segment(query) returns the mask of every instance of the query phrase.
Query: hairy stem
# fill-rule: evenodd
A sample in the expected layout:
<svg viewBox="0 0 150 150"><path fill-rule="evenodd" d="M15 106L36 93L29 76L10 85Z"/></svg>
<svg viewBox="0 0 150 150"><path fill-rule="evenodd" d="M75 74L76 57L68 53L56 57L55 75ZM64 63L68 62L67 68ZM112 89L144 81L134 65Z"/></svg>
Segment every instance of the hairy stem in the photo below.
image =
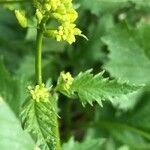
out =
<svg viewBox="0 0 150 150"><path fill-rule="evenodd" d="M57 116L54 114L54 118L56 122L55 127L56 128L52 129L54 134L55 134L56 140L56 145L55 149L57 150L61 150L61 144L60 140L59 127Z"/></svg>
<svg viewBox="0 0 150 150"><path fill-rule="evenodd" d="M37 28L37 33L36 44L35 59L35 69L36 81L38 85L41 85L42 83L42 41L43 35L42 30L38 29Z"/></svg>
<svg viewBox="0 0 150 150"><path fill-rule="evenodd" d="M37 84L41 86L42 84L42 42L43 36L42 25L41 23L41 28L39 29L37 29L36 45L35 60L35 68L36 80ZM61 150L60 138L59 131L58 119L56 114L54 114L56 113L52 114L54 121L53 123L54 127L52 130L52 131L54 134L54 138L56 142L55 145L55 150ZM54 102L51 103L53 109L57 108L56 107L56 103Z"/></svg>

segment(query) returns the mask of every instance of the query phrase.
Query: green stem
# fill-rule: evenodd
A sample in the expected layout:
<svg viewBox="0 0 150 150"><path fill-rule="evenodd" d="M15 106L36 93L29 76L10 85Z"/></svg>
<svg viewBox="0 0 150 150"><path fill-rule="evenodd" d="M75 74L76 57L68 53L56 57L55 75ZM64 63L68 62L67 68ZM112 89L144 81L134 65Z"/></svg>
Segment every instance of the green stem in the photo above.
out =
<svg viewBox="0 0 150 150"><path fill-rule="evenodd" d="M54 118L56 122L55 127L53 130L54 135L55 133L56 141L56 148L55 149L57 150L61 150L61 144L60 140L59 127L57 115L53 116L56 118Z"/></svg>
<svg viewBox="0 0 150 150"><path fill-rule="evenodd" d="M42 42L43 37L42 24L40 25L40 29L37 29L36 45L35 60L35 68L36 80L37 84L41 86L42 84ZM54 126L53 130L52 128L52 132L53 132L55 136L54 137L56 142L56 146L55 149L57 150L61 150L60 138L59 131L58 119L56 114L54 113L53 112L52 117L54 120L53 124ZM53 109L55 109L57 104L54 102L52 102L51 105Z"/></svg>
<svg viewBox="0 0 150 150"><path fill-rule="evenodd" d="M36 81L38 85L41 85L42 83L42 44L43 32L39 29L37 29L37 32L36 45L35 60L35 69Z"/></svg>

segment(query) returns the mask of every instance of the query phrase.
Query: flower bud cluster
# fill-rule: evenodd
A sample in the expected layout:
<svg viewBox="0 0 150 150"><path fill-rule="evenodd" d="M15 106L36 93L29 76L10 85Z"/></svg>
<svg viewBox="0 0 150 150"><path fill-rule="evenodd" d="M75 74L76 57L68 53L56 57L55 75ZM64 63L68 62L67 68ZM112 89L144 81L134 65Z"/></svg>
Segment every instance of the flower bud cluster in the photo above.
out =
<svg viewBox="0 0 150 150"><path fill-rule="evenodd" d="M31 94L31 98L36 101L39 102L47 102L49 99L50 95L48 90L43 83L40 87L40 85L36 85L35 87L28 86L29 93Z"/></svg>
<svg viewBox="0 0 150 150"><path fill-rule="evenodd" d="M60 88L62 92L62 90L65 91L69 91L70 88L74 80L74 79L69 72L65 73L66 72L61 72L60 76L58 80L58 86L57 84L58 88Z"/></svg>
<svg viewBox="0 0 150 150"><path fill-rule="evenodd" d="M35 8L36 8L36 17L38 21L39 25L40 24L42 20L50 19L52 18L56 19L59 23L60 24L56 29L50 30L45 30L47 36L50 37L52 36L56 38L57 41L66 41L71 44L74 42L75 42L75 37L76 35L83 36L81 32L81 30L76 27L75 22L78 16L78 15L74 8L73 7L72 0L33 0ZM49 33L51 34L48 34Z"/></svg>
<svg viewBox="0 0 150 150"><path fill-rule="evenodd" d="M25 13L23 11L15 10L15 14L18 21L21 27L26 28L27 26L27 18L25 17Z"/></svg>

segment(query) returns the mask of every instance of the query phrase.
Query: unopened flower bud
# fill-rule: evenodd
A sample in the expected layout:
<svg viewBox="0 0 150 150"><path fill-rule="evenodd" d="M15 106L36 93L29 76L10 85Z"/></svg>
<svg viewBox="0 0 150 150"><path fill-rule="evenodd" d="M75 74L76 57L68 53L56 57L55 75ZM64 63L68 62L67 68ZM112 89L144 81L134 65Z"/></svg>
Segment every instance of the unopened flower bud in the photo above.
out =
<svg viewBox="0 0 150 150"><path fill-rule="evenodd" d="M15 10L15 14L18 21L21 27L26 28L27 26L27 18L25 17L25 13L21 11L17 10Z"/></svg>

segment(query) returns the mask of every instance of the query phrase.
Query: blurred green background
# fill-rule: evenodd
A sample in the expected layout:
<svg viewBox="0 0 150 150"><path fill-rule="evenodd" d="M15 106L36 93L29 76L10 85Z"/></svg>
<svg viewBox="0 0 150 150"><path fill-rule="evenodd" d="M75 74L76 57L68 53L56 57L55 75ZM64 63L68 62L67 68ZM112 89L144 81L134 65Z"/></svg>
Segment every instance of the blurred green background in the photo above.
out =
<svg viewBox="0 0 150 150"><path fill-rule="evenodd" d="M93 107L88 105L84 108L77 100L71 101L62 96L59 99L60 128L62 141L67 142L73 135L75 140L83 141L84 148L80 145L78 150L136 150L150 150L150 63L150 0L74 0L74 6L79 13L77 25L83 32L83 34L87 36L89 40L87 41L81 37L77 37L77 41L73 45L69 45L63 42L59 43L52 39L44 39L43 48L43 74L45 83L51 80L55 85L61 71L68 71L75 75L80 72L92 68L95 74L106 69L105 76L107 77L116 78L121 81L127 81L132 84L139 85L145 85L145 87L135 93L117 99L112 103L105 102L102 108L95 103ZM14 14L14 9L26 9L32 23L33 15L33 11L29 3L23 3L19 4L11 4L4 5L0 4L0 94L5 98L15 114L19 117L21 105L24 101L26 97L26 87L34 81L34 58L35 40L36 32L34 28L22 29L18 24ZM102 143L95 148L93 139L99 139ZM74 150L70 145L72 138L69 143L63 146L70 150ZM93 147L88 147L88 140L93 143Z"/></svg>

